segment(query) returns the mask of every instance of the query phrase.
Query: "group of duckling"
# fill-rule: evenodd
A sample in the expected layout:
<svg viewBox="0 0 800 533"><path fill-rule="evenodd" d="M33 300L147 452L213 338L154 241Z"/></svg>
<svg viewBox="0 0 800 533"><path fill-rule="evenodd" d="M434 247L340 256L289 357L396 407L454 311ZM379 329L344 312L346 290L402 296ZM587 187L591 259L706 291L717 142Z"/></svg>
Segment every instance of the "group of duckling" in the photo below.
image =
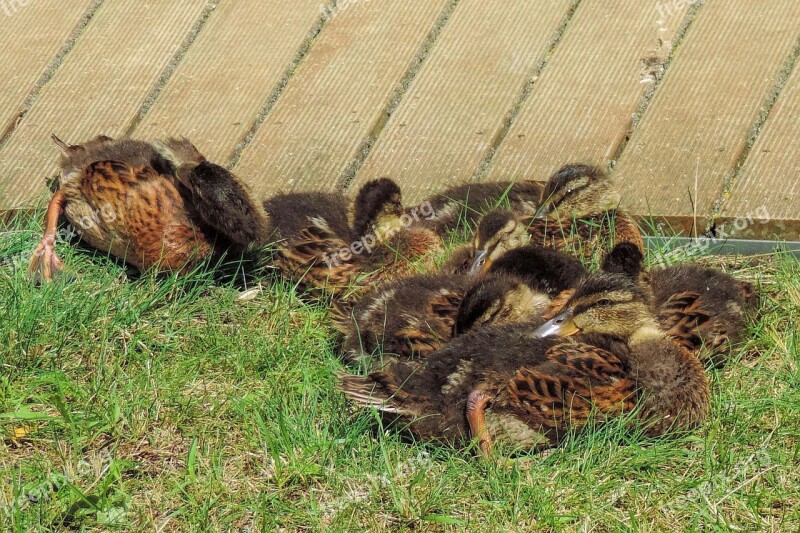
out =
<svg viewBox="0 0 800 533"><path fill-rule="evenodd" d="M474 440L483 455L490 456L494 445L527 450L551 447L592 420L601 422L626 415L639 422L648 436L692 429L703 422L709 411L708 367L724 365L744 336L757 299L753 286L714 269L688 264L646 270L642 237L635 222L618 208L619 196L606 173L588 165L567 165L542 185L532 181L461 184L414 206L404 206L400 187L387 177L365 183L352 200L340 193L308 192L277 194L260 203L231 171L209 161L186 138L151 142L101 136L82 145L69 145L53 137L62 152L60 176L47 212L45 233L32 258L29 272L45 283L64 268L54 249L59 218L63 213L89 244L140 269L185 273L213 255L269 247L269 264L307 294L321 295L332 304L332 323L341 333L340 349L345 362L365 368L367 375L339 374L339 389L358 405L376 409L418 438L465 445ZM471 242L445 252L454 233L470 231ZM598 269L583 266L602 256Z"/></svg>

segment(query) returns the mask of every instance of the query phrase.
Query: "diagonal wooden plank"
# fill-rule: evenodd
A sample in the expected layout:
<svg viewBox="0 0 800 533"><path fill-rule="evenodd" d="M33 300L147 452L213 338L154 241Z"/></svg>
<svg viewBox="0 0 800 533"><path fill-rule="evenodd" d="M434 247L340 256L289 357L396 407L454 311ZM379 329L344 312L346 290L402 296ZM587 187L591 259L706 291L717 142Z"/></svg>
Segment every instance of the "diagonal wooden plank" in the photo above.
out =
<svg viewBox="0 0 800 533"><path fill-rule="evenodd" d="M772 109L770 115L732 187L723 206L720 218L715 221L717 227L737 238L800 240L800 148L800 130L797 125L800 114L800 69L798 64Z"/></svg>
<svg viewBox="0 0 800 533"><path fill-rule="evenodd" d="M725 2L708 2L700 11L687 38L621 158L615 172L623 194L623 205L636 214L666 220L674 230L687 232L704 230L727 179L747 145L747 140L764 104L779 78L784 63L796 43L800 26L800 2L754 2L747 0L730 0Z"/></svg>
<svg viewBox="0 0 800 533"><path fill-rule="evenodd" d="M3 188L1 209L14 208L29 204L45 190L43 178L54 173L58 154L49 137L53 131L69 141L82 141L101 133L121 135L149 92L180 46L193 24L200 16L206 4L205 0L188 0L179 4L169 0L107 0L87 27L75 47L49 84L44 87L38 100L0 152Z"/></svg>
<svg viewBox="0 0 800 533"><path fill-rule="evenodd" d="M320 0L296 0L290 9L283 0L265 0L256 2L226 1L221 3L164 88L158 100L135 131L137 135L148 138L170 135L184 135L192 139L210 159L225 162L231 157L237 144L243 137L320 16Z"/></svg>
<svg viewBox="0 0 800 533"><path fill-rule="evenodd" d="M530 73L540 64L551 40L572 4L571 0L513 0L504 3L501 10L495 3L482 0L464 0L457 9L413 83L352 185L351 191L367 180L385 175L402 181L405 200L412 202L429 193L466 180L472 176L503 125L507 112L513 105Z"/></svg>
<svg viewBox="0 0 800 533"><path fill-rule="evenodd" d="M61 0L38 0L24 5L6 1L0 3L0 133L13 125L22 110L27 97L36 89L36 85L71 35L77 28L83 17L96 2L92 0L65 2Z"/></svg>
<svg viewBox="0 0 800 533"><path fill-rule="evenodd" d="M684 1L680 9L659 12L655 3L638 0L584 0L566 30L566 34L551 58L492 161L487 179L545 179L563 164L575 161L585 161L597 164L608 163L631 125L631 120L645 94L655 82L655 70L662 68L671 51L672 45L690 7Z"/></svg>
<svg viewBox="0 0 800 533"><path fill-rule="evenodd" d="M389 0L371 0L344 3L327 22L317 40L289 83L285 91L243 154L236 168L238 173L254 182L255 189L261 193L276 189L336 189L342 186L336 182L356 155L362 142L379 121L384 119L386 108L429 33L435 29L451 0L428 0L424 2L400 2Z"/></svg>

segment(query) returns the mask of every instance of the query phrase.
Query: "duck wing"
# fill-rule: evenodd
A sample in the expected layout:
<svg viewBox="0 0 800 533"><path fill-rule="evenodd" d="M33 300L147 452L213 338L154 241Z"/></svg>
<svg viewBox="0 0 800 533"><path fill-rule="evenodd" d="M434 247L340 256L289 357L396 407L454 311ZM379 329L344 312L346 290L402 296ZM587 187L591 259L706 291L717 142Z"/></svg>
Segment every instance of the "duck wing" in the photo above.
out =
<svg viewBox="0 0 800 533"><path fill-rule="evenodd" d="M114 255L127 260L141 269L157 264L168 270L182 270L195 261L209 254L212 248L207 239L191 222L186 214L183 199L171 180L163 176L151 167L146 165L135 167L121 161L108 160L95 162L87 166L81 179L80 188L83 199L92 210L92 215L82 215L78 222L82 230L82 235L95 247L108 250Z"/></svg>
<svg viewBox="0 0 800 533"><path fill-rule="evenodd" d="M733 343L739 332L729 330L737 324L742 328L746 327L740 316L728 316L727 320L720 317L717 313L725 313L726 309L710 309L701 294L690 291L673 294L659 306L657 318L661 326L680 346L693 353L704 362L716 367L722 367L727 360Z"/></svg>
<svg viewBox="0 0 800 533"><path fill-rule="evenodd" d="M359 256L351 253L340 253L351 245L323 224L316 223L311 224L301 229L292 237L276 243L278 253L274 264L284 273L304 286L337 290L344 290L352 283L359 271Z"/></svg>
<svg viewBox="0 0 800 533"><path fill-rule="evenodd" d="M580 343L563 343L550 347L545 354L545 361L534 367L521 367L508 383L506 388L494 402L499 407L512 407L524 422L537 431L545 434L554 445L571 429L582 427L592 414L605 418L633 409L637 396L637 383L630 375L625 361L611 352L592 345Z"/></svg>

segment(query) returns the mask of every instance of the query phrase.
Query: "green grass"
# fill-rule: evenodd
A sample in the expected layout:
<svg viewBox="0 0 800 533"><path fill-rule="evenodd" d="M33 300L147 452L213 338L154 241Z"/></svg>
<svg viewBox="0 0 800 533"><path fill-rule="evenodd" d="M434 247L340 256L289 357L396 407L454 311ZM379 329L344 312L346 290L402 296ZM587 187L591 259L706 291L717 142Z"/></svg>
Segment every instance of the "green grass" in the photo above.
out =
<svg viewBox="0 0 800 533"><path fill-rule="evenodd" d="M712 374L713 415L696 433L680 438L653 440L628 435L613 425L581 432L559 449L491 464L475 458L473 451L413 442L391 427L383 427L374 412L355 412L334 389L334 372L344 368L335 353L335 337L324 307L302 303L291 286L268 277L244 281L240 275L216 276L206 268L184 279L128 276L124 268L99 254L60 243L59 251L72 275L45 287L34 287L25 277L24 266L42 228L36 219L18 218L0 234L0 257L10 261L0 268L0 477L0 529L13 531L60 530L308 530L373 531L398 529L496 531L760 530L797 531L800 527L800 378L797 323L800 309L800 262L784 255L755 260L704 258L763 287L763 314L734 364ZM236 298L255 282L264 289L251 301Z"/></svg>

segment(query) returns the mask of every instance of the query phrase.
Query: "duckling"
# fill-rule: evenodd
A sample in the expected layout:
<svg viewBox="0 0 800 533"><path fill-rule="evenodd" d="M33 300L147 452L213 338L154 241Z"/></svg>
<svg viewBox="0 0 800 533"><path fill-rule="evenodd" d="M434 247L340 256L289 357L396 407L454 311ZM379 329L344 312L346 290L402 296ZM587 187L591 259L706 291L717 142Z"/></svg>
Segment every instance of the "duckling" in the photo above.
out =
<svg viewBox="0 0 800 533"><path fill-rule="evenodd" d="M441 250L441 239L433 232L424 228L411 226L403 220L400 189L393 181L383 178L364 184L352 204L343 194L318 192L279 194L265 201L264 208L270 218L276 251L274 263L281 273L304 288L321 289L338 297L349 298L367 285L411 274L417 260L431 260L433 253Z"/></svg>
<svg viewBox="0 0 800 533"><path fill-rule="evenodd" d="M457 246L450 250L444 261L438 269L438 273L453 275L469 275L473 264L475 255L472 243L468 243Z"/></svg>
<svg viewBox="0 0 800 533"><path fill-rule="evenodd" d="M543 192L543 201L531 220L523 219L532 237L532 243L574 252L588 259L598 251L609 249L615 243L630 242L643 251L644 245L638 226L627 214L618 208L620 197L606 173L596 167L578 164L564 166L550 178Z"/></svg>
<svg viewBox="0 0 800 533"><path fill-rule="evenodd" d="M578 259L564 252L535 245L529 245L512 249L499 256L496 260L484 263L482 267L487 273L510 273L523 279L532 289L546 294L552 298L560 294L564 291L577 288L588 275L588 271Z"/></svg>
<svg viewBox="0 0 800 533"><path fill-rule="evenodd" d="M647 294L626 276L600 273L587 278L568 303L566 311L537 328L522 323L484 328L457 338L416 366L396 361L365 377L340 374L338 389L361 406L377 408L391 418L396 418L418 438L462 444L471 437L477 440L482 455L489 456L495 442L535 450L560 444L569 431L584 426L592 414L604 421L635 410L649 436L661 435L671 429L688 430L702 423L709 411L709 391L705 371L697 359L664 334L647 305ZM569 337L552 337L567 333L582 333Z"/></svg>
<svg viewBox="0 0 800 533"><path fill-rule="evenodd" d="M424 201L412 209L424 215L420 223L433 230L443 238L460 228L466 230L471 229L484 214L490 210L506 204L519 216L531 216L536 212L542 192L542 185L536 182L526 180L515 182L506 181L479 183L468 183L452 187Z"/></svg>
<svg viewBox="0 0 800 533"><path fill-rule="evenodd" d="M353 306L337 305L334 309L334 324L345 336L342 346L343 355L348 362L355 363L361 359L381 355L406 360L425 357L450 339L454 321L464 294L469 287L470 281L466 276L432 275L410 277L381 286L364 295Z"/></svg>
<svg viewBox="0 0 800 533"><path fill-rule="evenodd" d="M44 234L29 263L29 273L45 283L64 268L55 250L55 244L58 221L62 213L79 230L81 238L93 247L125 260L141 271L154 267L162 271L185 272L204 259L233 245L247 246L251 238L260 239L265 224L264 215L253 201L247 188L228 172L217 172L213 180L208 180L198 165L191 163L186 168L186 175L209 194L213 191L215 195L204 204L194 205L194 197L176 177L177 164L154 145L143 141L126 138L117 140L103 135L81 145L68 145L53 134L52 139L61 150L60 175L55 184L56 190L49 203ZM235 231L223 221L236 216L239 226ZM198 215L198 207L202 207L205 213ZM205 159L196 152L195 160Z"/></svg>
<svg viewBox="0 0 800 533"><path fill-rule="evenodd" d="M483 281L476 284L464 297L454 327L454 336L470 330L476 324L484 324L497 313L499 308L509 314L509 307L502 304L511 290L520 290L510 288L508 284L501 281L503 276L512 276L518 285L524 285L530 295L535 295L535 303L515 307L513 316L516 321L550 318L557 314L576 289L589 274L579 260L563 252L539 246L529 245L507 251L489 265ZM507 322L515 321L510 318Z"/></svg>
<svg viewBox="0 0 800 533"><path fill-rule="evenodd" d="M521 278L512 274L499 272L487 275L471 287L462 298L452 329L452 336L455 337L485 326L532 321L544 317L551 309L552 301L546 293L534 290Z"/></svg>
<svg viewBox="0 0 800 533"><path fill-rule="evenodd" d="M509 250L523 246L530 241L530 236L525 227L511 210L503 209L493 209L485 214L479 221L472 243L463 245L455 249L451 256L442 266L442 271L452 273L467 273L473 276L485 271L493 260Z"/></svg>
<svg viewBox="0 0 800 533"><path fill-rule="evenodd" d="M235 177L229 170L206 159L187 138L171 138L163 142L156 141L155 145L176 168L175 175L184 187L191 193L192 205L196 213L208 226L212 227L238 246L245 247L252 245L260 246L266 244L268 237L268 218L261 204L255 200L249 186Z"/></svg>
<svg viewBox="0 0 800 533"><path fill-rule="evenodd" d="M733 349L743 341L747 331L748 316L752 314L758 305L758 297L753 285L715 269L692 264L681 264L652 269L648 273L644 268L644 257L639 249L631 243L621 243L614 247L604 261L602 267L604 271L624 274L641 283L649 294L651 308L662 328L681 345L698 356L702 362L708 366L719 368L725 365L731 357Z"/></svg>

